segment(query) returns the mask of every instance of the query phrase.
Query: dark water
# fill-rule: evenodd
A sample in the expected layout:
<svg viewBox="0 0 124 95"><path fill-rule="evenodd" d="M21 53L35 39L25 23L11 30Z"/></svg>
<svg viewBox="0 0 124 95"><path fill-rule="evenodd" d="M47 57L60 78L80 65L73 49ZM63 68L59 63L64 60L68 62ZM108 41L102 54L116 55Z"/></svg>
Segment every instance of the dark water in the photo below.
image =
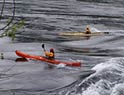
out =
<svg viewBox="0 0 124 95"><path fill-rule="evenodd" d="M123 95L124 93L124 57L124 1L122 0L60 0L16 0L16 11L14 21L15 22L22 19L25 21L25 26L23 29L19 30L14 41L9 38L0 38L0 52L3 52L5 59L0 61L0 94L3 95ZM15 61L17 57L14 52L16 49L32 54L39 55L43 55L43 51L41 47L41 43L45 43L47 51L51 47L55 48L56 56L57 59L61 59L67 61L81 61L83 66L79 68L75 67L60 66L55 66L42 62L31 60L24 62L17 62ZM69 32L84 31L87 24L93 32L108 32L110 33L103 36L93 36L89 38L85 37L67 37L59 36L58 33L65 32ZM5 9L1 20L0 27L6 26L7 21L12 15L12 0L7 0L5 4ZM2 6L2 0L0 2L0 9ZM0 31L1 34L4 31ZM94 73L92 72L97 71Z"/></svg>

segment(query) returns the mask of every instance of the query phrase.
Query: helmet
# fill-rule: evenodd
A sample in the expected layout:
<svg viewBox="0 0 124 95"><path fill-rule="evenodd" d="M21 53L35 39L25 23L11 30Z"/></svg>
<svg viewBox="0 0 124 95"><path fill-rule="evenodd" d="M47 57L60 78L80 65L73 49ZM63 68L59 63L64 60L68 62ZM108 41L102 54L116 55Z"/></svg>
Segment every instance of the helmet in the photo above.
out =
<svg viewBox="0 0 124 95"><path fill-rule="evenodd" d="M50 52L54 52L54 49L52 48L51 47Z"/></svg>

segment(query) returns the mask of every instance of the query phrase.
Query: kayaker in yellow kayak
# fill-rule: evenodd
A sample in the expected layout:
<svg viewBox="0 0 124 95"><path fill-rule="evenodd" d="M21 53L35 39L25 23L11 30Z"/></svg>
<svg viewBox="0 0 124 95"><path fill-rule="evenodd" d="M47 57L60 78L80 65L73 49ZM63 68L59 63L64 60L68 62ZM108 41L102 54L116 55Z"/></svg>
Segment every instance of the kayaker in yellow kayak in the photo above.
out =
<svg viewBox="0 0 124 95"><path fill-rule="evenodd" d="M85 34L91 34L90 28L87 26L85 32Z"/></svg>
<svg viewBox="0 0 124 95"><path fill-rule="evenodd" d="M44 44L42 44L42 47L44 51L45 55L46 58L50 59L54 59L55 57L54 49L52 48L51 47L50 51L46 51L45 48Z"/></svg>

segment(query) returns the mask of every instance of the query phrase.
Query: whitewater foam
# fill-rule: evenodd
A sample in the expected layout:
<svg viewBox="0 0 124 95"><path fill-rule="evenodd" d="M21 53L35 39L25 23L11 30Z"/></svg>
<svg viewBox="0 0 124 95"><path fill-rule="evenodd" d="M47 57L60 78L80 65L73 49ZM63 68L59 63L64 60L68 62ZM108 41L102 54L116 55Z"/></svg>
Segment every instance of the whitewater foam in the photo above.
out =
<svg viewBox="0 0 124 95"><path fill-rule="evenodd" d="M78 90L78 94L74 94L77 95L124 95L124 58L120 57L116 58L113 58L103 63L101 63L93 67L92 70L95 70L96 72L88 77L79 84L77 88Z"/></svg>

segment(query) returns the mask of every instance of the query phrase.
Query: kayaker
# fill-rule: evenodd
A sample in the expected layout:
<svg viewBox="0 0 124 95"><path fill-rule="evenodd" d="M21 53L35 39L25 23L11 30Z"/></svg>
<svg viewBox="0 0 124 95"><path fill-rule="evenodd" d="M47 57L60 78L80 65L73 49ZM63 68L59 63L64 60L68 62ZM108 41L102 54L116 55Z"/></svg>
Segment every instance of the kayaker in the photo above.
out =
<svg viewBox="0 0 124 95"><path fill-rule="evenodd" d="M50 52L46 51L45 52L45 57L49 59L54 59L55 58L54 49L52 48L51 47Z"/></svg>
<svg viewBox="0 0 124 95"><path fill-rule="evenodd" d="M91 34L90 28L88 27L86 27L85 33L87 34Z"/></svg>

